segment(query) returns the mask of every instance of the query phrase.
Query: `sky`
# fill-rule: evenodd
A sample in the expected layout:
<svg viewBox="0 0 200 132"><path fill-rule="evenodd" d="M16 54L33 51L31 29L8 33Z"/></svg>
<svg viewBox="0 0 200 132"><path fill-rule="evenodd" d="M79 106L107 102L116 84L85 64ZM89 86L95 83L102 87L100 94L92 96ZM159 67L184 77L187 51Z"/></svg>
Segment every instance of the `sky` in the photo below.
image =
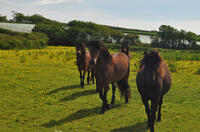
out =
<svg viewBox="0 0 200 132"><path fill-rule="evenodd" d="M102 24L106 25L115 26L134 29L151 30L158 30L161 25L169 25L174 27L178 29L178 30L183 29L187 31L191 31L197 34L200 34L200 0L0 0L0 14L4 16L5 14L10 20L12 17L12 11L23 13L24 15L28 15L39 14L47 18L58 21L63 22L68 22L72 20L77 20L94 22L98 24Z"/></svg>

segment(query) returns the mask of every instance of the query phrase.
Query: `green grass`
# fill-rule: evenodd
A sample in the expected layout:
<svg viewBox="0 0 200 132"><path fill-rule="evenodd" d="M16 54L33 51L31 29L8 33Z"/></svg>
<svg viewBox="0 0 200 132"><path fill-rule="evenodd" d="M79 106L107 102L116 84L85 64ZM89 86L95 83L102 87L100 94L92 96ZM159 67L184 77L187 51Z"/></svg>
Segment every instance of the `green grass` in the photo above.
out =
<svg viewBox="0 0 200 132"><path fill-rule="evenodd" d="M83 90L79 85L79 76L77 68L75 64L75 49L68 47L50 47L40 50L22 50L14 51L10 50L6 51L0 51L0 125L0 131L5 132L31 131L36 132L42 131L63 132L77 131L78 132L103 132L107 131L114 132L146 132L147 120L145 110L136 87L135 79L138 66L138 61L141 57L141 52L131 52L131 72L129 82L131 87L132 97L128 104L124 104L124 100L120 98L120 94L118 90L116 92L116 104L104 114L100 114L102 103L98 95L95 91L95 85L86 85ZM177 61L176 64L177 71L172 73L173 80L173 84L169 92L164 98L164 103L162 109L162 122L155 124L155 130L159 132L198 132L200 129L199 122L200 124L200 75L196 74L200 66L200 61ZM111 89L107 96L110 102L111 99ZM161 54L166 54L165 52L161 52Z"/></svg>

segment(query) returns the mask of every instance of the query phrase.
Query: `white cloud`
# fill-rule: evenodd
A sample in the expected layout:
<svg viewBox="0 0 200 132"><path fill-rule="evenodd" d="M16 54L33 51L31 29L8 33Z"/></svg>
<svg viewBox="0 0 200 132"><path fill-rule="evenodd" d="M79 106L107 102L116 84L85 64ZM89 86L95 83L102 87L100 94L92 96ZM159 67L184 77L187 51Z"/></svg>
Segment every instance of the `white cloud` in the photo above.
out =
<svg viewBox="0 0 200 132"><path fill-rule="evenodd" d="M31 4L34 5L43 5L56 4L67 2L74 3L82 3L85 1L81 0L40 0Z"/></svg>

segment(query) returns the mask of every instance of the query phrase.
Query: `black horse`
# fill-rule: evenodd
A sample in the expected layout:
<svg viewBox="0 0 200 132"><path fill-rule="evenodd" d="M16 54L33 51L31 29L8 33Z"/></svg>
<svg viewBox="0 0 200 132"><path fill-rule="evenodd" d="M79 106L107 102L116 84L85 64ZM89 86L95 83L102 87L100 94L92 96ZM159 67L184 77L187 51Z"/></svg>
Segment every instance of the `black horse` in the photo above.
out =
<svg viewBox="0 0 200 132"><path fill-rule="evenodd" d="M129 58L130 60L130 52L129 51L130 47L128 42L123 42L121 45L120 51L126 54Z"/></svg>
<svg viewBox="0 0 200 132"><path fill-rule="evenodd" d="M157 121L161 121L161 107L163 102L163 98L164 94L166 94L170 88L172 81L171 77L170 72L167 65L163 60L157 51L146 51L145 50L143 59L140 62L140 68L137 74L136 81L138 90L141 96L143 103L145 106L146 112L148 119L148 130L150 127L150 131L153 132L154 132L154 124L156 117L156 112L158 104L159 104L159 108ZM149 102L148 104L149 99L151 102L151 110L149 107Z"/></svg>

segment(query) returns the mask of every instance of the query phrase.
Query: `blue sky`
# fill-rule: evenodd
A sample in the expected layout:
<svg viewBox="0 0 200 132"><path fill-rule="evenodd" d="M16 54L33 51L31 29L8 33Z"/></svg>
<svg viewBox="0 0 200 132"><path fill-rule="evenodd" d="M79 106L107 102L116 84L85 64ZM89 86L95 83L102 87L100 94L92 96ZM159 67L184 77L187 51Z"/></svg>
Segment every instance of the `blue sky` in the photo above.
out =
<svg viewBox="0 0 200 132"><path fill-rule="evenodd" d="M159 26L163 24L170 25L178 29L182 29L200 34L200 0L0 0L0 15L7 15L10 19L12 14L11 11L15 11L23 13L27 15L39 14L45 17L55 20L63 22L67 22L75 19L85 21L91 21L96 23L114 26L118 26L128 28L150 30L158 30Z"/></svg>

